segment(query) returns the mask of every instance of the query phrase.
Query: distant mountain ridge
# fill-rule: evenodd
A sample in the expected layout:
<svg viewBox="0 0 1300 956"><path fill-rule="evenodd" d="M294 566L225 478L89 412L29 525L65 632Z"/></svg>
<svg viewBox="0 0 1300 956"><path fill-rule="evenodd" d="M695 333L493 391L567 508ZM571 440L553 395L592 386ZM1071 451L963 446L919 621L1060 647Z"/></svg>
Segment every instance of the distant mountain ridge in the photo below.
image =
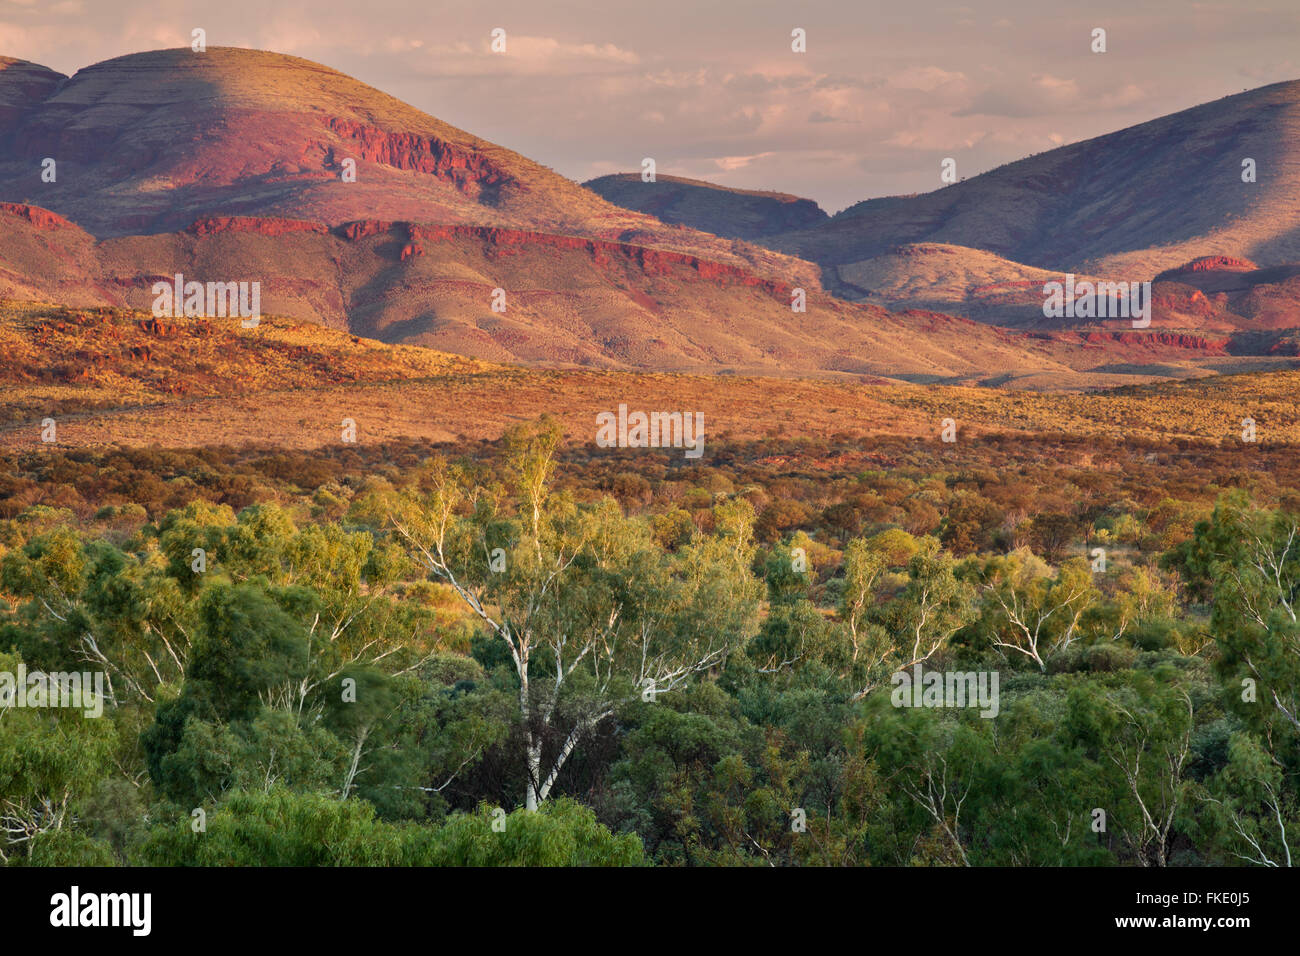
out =
<svg viewBox="0 0 1300 956"><path fill-rule="evenodd" d="M827 220L829 216L814 201L783 193L735 189L703 181L657 174L653 181L644 181L638 172L603 176L584 182L584 186L621 207L654 215L666 223L684 225L725 237L756 240L781 233L814 227Z"/></svg>
<svg viewBox="0 0 1300 956"><path fill-rule="evenodd" d="M1268 268L1300 262L1300 81L1289 81L1232 95L1119 131L1031 156L927 193L865 200L828 219L782 233L757 235L754 240L820 264L824 286L842 297L899 308L943 309L998 325L1033 325L1043 282L1067 272L1124 281L1173 280L1172 272L1194 261L1209 270L1232 270L1232 260L1247 260ZM620 188L602 188L602 194L618 203L654 213L651 191L623 176ZM727 227L735 212L716 201L699 205L690 224L714 232ZM1300 326L1300 310L1281 318L1275 309L1270 320ZM1243 181L1248 165L1255 181ZM1200 321L1184 310L1182 320ZM1284 291L1273 302L1292 298Z"/></svg>
<svg viewBox="0 0 1300 956"><path fill-rule="evenodd" d="M1050 150L917 196L869 200L844 210L820 226L773 238L770 245L835 269L884 254L898 245L921 242L942 243L980 249L1026 265L1055 271L1129 273L1144 279L1204 255L1242 256L1268 265L1300 260L1300 80L1250 90L1096 138ZM1253 160L1255 182L1243 182L1243 161Z"/></svg>

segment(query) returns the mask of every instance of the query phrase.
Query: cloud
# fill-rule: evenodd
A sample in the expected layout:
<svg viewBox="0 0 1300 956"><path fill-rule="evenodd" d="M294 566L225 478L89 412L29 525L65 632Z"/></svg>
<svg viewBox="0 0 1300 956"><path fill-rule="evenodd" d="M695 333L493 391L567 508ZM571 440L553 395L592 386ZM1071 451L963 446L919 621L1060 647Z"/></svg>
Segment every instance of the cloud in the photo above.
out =
<svg viewBox="0 0 1300 956"><path fill-rule="evenodd" d="M720 171L730 172L747 167L756 161L773 155L770 151L746 156L731 156L714 158L713 162Z"/></svg>
<svg viewBox="0 0 1300 956"><path fill-rule="evenodd" d="M29 35L27 30L16 24L0 20L0 55L11 55L23 59L30 59L31 55L24 52L29 44Z"/></svg>
<svg viewBox="0 0 1300 956"><path fill-rule="evenodd" d="M662 0L646 5L535 4L535 0L499 0L490 7L433 0L0 0L0 51L68 73L111 57L155 48L188 46L191 26L207 28L209 45L252 45L309 58L351 75L456 126L525 154L571 177L636 168L643 156L654 155L665 172L811 196L830 209L866 198L936 188L938 159L954 155L964 176L1052 147L1118 129L1233 92L1296 75L1300 9L1294 0L1251 0L1249 17L1228 0L1199 4L1194 16L1176 17L1128 0L1097 0L1081 15L1035 0L933 0L897 5L885 20L869 5L838 0L808 7L808 53L790 52L789 23L772 24L767 4ZM1089 30L1098 22L1108 27L1111 52L1102 57L1088 52ZM490 31L498 25L507 30L507 52L490 53Z"/></svg>
<svg viewBox="0 0 1300 956"><path fill-rule="evenodd" d="M966 86L967 79L964 73L956 71L948 71L936 66L929 65L908 67L888 77L888 85L897 89L908 89L931 92L945 86Z"/></svg>
<svg viewBox="0 0 1300 956"><path fill-rule="evenodd" d="M1078 80L1044 73L1031 76L1028 81L1004 78L988 86L975 95L968 106L953 112L955 117L989 116L1019 119L1120 110L1148 99L1148 93L1139 85L1130 82L1115 88L1108 88L1102 83L1093 83L1085 88Z"/></svg>
<svg viewBox="0 0 1300 956"><path fill-rule="evenodd" d="M1056 77L1048 74L1032 76L1029 81L1008 79L977 93L969 106L954 113L958 117L982 115L1015 118L1022 118L1056 114L1071 111L1079 105L1079 89L1075 80Z"/></svg>
<svg viewBox="0 0 1300 956"><path fill-rule="evenodd" d="M322 36L319 30L298 18L283 17L277 19L259 30L259 44L286 54L301 55L318 47L322 41Z"/></svg>
<svg viewBox="0 0 1300 956"><path fill-rule="evenodd" d="M640 62L639 56L633 51L623 49L612 43L581 42L577 43L564 42L554 37L519 35L514 37L507 32L505 52L493 56L501 56L505 62L538 69L600 64L634 65ZM490 39L484 37L484 51L490 50Z"/></svg>

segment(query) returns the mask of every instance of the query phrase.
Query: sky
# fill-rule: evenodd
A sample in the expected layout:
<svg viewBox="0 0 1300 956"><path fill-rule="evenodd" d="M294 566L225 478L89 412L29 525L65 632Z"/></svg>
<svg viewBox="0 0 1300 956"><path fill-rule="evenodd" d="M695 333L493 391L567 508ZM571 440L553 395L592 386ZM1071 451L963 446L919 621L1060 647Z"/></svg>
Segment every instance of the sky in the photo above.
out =
<svg viewBox="0 0 1300 956"><path fill-rule="evenodd" d="M1077 0L997 0L962 4L929 0L640 0L492 0L310 0L0 0L0 52L68 73L117 55L189 44L193 28L204 28L209 46L248 46L304 57L343 71L462 129L524 154L579 182L609 172L639 171L643 157L654 157L658 172L707 180L738 188L779 190L814 199L831 213L862 199L938 189L941 162L951 156L960 177L1264 84L1300 78L1300 0ZM491 52L491 33L505 30L505 53ZM1106 53L1092 52L1094 29L1105 29ZM791 50L794 29L805 31L806 53Z"/></svg>

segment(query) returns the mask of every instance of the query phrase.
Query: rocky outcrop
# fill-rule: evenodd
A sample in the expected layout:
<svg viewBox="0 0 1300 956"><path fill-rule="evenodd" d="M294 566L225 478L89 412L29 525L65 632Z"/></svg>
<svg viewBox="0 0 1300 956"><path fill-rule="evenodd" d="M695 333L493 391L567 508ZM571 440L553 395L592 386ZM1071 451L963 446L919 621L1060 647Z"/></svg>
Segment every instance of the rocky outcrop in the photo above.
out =
<svg viewBox="0 0 1300 956"><path fill-rule="evenodd" d="M363 220L343 224L338 230L340 235L351 241L358 241L376 235L388 232L395 227L397 223L377 220Z"/></svg>
<svg viewBox="0 0 1300 956"><path fill-rule="evenodd" d="M1197 273L1217 271L1229 271L1240 272L1257 270L1259 266L1252 261L1242 258L1223 255L1213 255L1200 257L1175 268L1165 271L1156 276L1156 281L1166 280L1177 276Z"/></svg>
<svg viewBox="0 0 1300 956"><path fill-rule="evenodd" d="M406 243L400 254L401 259L424 253L413 251L422 243L454 242L468 240L480 242L498 255L511 255L525 250L548 249L583 252L600 266L623 260L649 276L667 276L685 268L702 280L751 287L788 300L793 288L791 284L761 277L733 265L710 261L693 255L612 241L504 228L454 225L436 225L395 221L364 220L344 224L337 228L337 234L351 241L359 241L376 235L395 234Z"/></svg>
<svg viewBox="0 0 1300 956"><path fill-rule="evenodd" d="M1176 350L1218 355L1227 353L1230 338L1214 338L1188 333L1149 331L1132 331L1087 330L1083 331L1040 331L1024 333L1025 337L1037 340L1060 342L1077 342L1087 347L1118 346L1148 350Z"/></svg>
<svg viewBox="0 0 1300 956"><path fill-rule="evenodd" d="M27 204L0 202L0 212L20 217L39 229L52 229L77 228L74 224L60 216L40 207Z"/></svg>
<svg viewBox="0 0 1300 956"><path fill-rule="evenodd" d="M501 187L522 185L512 175L481 151L471 150L437 138L421 136L413 133L388 131L351 120L331 118L326 125L332 133L356 143L356 158L366 161L431 175L451 182L464 193L481 197L494 196ZM329 161L333 166L342 158L331 149Z"/></svg>
<svg viewBox="0 0 1300 956"><path fill-rule="evenodd" d="M330 230L324 224L300 220L266 217L233 216L229 217L213 217L197 220L186 231L193 235L202 237L225 233L251 233L264 236L275 237L296 233L328 235Z"/></svg>

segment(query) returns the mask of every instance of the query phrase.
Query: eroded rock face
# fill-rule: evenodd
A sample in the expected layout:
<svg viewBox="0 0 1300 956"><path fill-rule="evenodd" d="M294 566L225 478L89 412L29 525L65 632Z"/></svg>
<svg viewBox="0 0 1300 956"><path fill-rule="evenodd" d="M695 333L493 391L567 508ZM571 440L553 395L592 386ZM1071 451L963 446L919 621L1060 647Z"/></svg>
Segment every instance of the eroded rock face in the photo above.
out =
<svg viewBox="0 0 1300 956"><path fill-rule="evenodd" d="M1219 272L1247 272L1259 269L1257 264L1245 258L1222 255L1211 255L1197 258L1174 268L1167 270L1156 277L1156 280L1174 279L1196 273Z"/></svg>
<svg viewBox="0 0 1300 956"><path fill-rule="evenodd" d="M197 236L208 236L223 233L250 233L263 236L276 237L294 233L310 233L327 236L329 228L320 223L306 221L252 216L216 217L198 220L185 231Z"/></svg>
<svg viewBox="0 0 1300 956"><path fill-rule="evenodd" d="M1193 334L1156 332L1146 333L1117 331L1113 332L1095 331L1079 332L1080 337L1084 342L1096 344L1112 342L1128 346L1138 346L1153 350L1167 347L1182 350L1188 350L1224 354L1229 341L1227 337L1212 339Z"/></svg>
<svg viewBox="0 0 1300 956"><path fill-rule="evenodd" d="M47 230L75 228L74 224L63 218L42 208L27 204L11 203L0 203L0 211L19 217L30 223L38 229Z"/></svg>
<svg viewBox="0 0 1300 956"><path fill-rule="evenodd" d="M1198 258L1187 265L1185 269L1192 272L1218 270L1248 271L1259 268L1256 264L1243 258L1219 255Z"/></svg>
<svg viewBox="0 0 1300 956"><path fill-rule="evenodd" d="M504 168L482 152L440 139L436 136L426 137L407 132L392 132L354 121L331 118L327 128L356 146L352 151L362 160L434 176L449 181L465 194L477 197L489 192L495 197L501 187L507 185L523 188L523 184ZM338 165L338 158L331 147L328 163L332 166Z"/></svg>

